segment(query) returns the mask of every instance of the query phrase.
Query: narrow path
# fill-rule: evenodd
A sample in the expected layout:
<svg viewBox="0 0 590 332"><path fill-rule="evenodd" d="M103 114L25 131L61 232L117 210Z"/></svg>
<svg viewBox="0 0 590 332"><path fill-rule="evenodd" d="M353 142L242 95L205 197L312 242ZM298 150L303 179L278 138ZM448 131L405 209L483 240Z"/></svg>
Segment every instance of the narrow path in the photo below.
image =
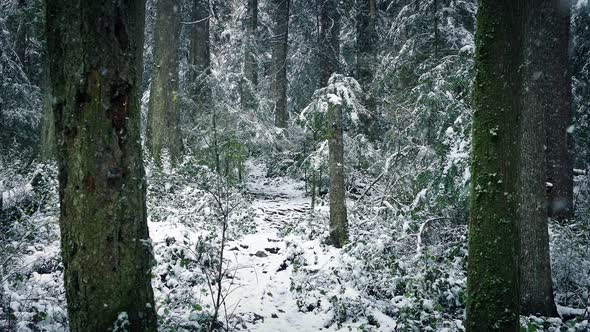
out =
<svg viewBox="0 0 590 332"><path fill-rule="evenodd" d="M249 172L248 191L255 197L252 203L256 211L257 232L230 243L227 249L232 253L226 256L234 261L233 266L237 268L235 273L233 291L227 300L228 313L233 312L241 323L235 325L236 329L251 331L316 331L322 328L322 319L314 319L312 314L300 312L290 290L291 267L285 264L288 243L281 235L281 230L301 220L309 209L309 198L304 197L303 183L285 179L267 179L264 175L265 171L262 165L248 164Z"/></svg>

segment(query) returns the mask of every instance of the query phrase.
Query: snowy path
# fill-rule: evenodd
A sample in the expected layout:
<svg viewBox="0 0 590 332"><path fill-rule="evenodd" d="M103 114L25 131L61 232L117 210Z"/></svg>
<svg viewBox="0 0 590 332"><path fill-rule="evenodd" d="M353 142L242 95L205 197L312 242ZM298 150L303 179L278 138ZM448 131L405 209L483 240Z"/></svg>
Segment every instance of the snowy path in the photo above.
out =
<svg viewBox="0 0 590 332"><path fill-rule="evenodd" d="M274 182L270 179L266 179L262 168L250 164L248 190L254 196L253 205L256 211L257 232L246 236L229 244L227 248L231 254L227 256L234 261L234 267L238 267L234 281L235 291L227 298L228 312L235 308L234 315L245 323L235 327L250 331L316 331L322 329L322 319L312 314L300 312L290 290L291 267L285 264L287 243L281 236L279 230L301 219L309 208L309 198L304 197L303 183L291 181Z"/></svg>

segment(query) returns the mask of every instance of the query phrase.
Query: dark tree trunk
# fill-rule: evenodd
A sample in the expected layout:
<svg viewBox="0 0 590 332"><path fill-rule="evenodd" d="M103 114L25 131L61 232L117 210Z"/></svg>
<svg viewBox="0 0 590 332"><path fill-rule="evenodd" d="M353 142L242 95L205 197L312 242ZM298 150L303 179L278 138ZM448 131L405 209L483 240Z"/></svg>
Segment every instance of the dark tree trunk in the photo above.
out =
<svg viewBox="0 0 590 332"><path fill-rule="evenodd" d="M153 78L151 83L149 107L147 126L147 146L156 163L160 163L161 154L164 149L168 151L172 162L176 163L180 158L182 150L182 142L178 122L179 117L177 100L178 90L178 56L180 29L180 9L175 0L157 0L156 7L156 12Z"/></svg>
<svg viewBox="0 0 590 332"><path fill-rule="evenodd" d="M576 136L575 143L575 167L585 169L589 166L590 158L590 124L586 119L590 113L590 28L590 4L586 3L572 8L572 24L571 39L572 47L573 101L574 119Z"/></svg>
<svg viewBox="0 0 590 332"><path fill-rule="evenodd" d="M275 116L275 124L277 127L286 128L289 117L287 106L287 60L289 11L290 0L272 0L274 20L272 43L272 57L271 70L272 80L271 85Z"/></svg>
<svg viewBox="0 0 590 332"><path fill-rule="evenodd" d="M475 60L476 72L473 96L474 113L473 118L471 177L471 216L469 226L469 246L467 296L468 294L466 331L517 331L519 326L518 259L518 181L520 93L520 80L519 71L522 55L522 24L524 17L523 1L519 0L480 0L477 15L476 50Z"/></svg>
<svg viewBox="0 0 590 332"><path fill-rule="evenodd" d="M328 110L327 118L328 134L329 156L330 188L329 194L330 202L330 228L329 226L330 242L337 247L342 247L348 240L348 231L344 166L343 122L342 117L341 105L330 104Z"/></svg>
<svg viewBox="0 0 590 332"><path fill-rule="evenodd" d="M246 110L250 110L256 107L254 92L258 82L257 68L258 69L256 50L256 36L258 13L258 0L248 0L246 23L246 38L244 50L244 59L243 80L241 83L241 101L242 109Z"/></svg>
<svg viewBox="0 0 590 332"><path fill-rule="evenodd" d="M545 114L553 112L553 108L559 108L564 99L555 99L555 89L559 90L564 70L567 66L567 46L568 34L564 35L560 28L560 0L550 1L536 0L528 3L524 41L523 94L520 138L521 152L519 188L520 186L520 226L519 230L520 242L519 261L520 313L525 315L538 314L545 316L557 316L557 311L553 297L547 216L548 212L546 182L547 166L545 158L545 147L548 128L553 123L546 123ZM565 45L555 45L550 41L554 38L565 38ZM569 84L561 90L569 89ZM554 68L558 72L551 72Z"/></svg>
<svg viewBox="0 0 590 332"><path fill-rule="evenodd" d="M375 66L377 61L376 54L378 38L376 31L376 23L377 15L376 0L365 0L357 2L356 44L356 77L365 94L364 99L364 105L369 110L369 114L360 114L360 122L363 124L361 130L370 140L378 140L378 136L375 119L376 104L375 99L372 93L371 83L373 82Z"/></svg>
<svg viewBox="0 0 590 332"><path fill-rule="evenodd" d="M376 0L365 0L357 2L356 41L356 72L357 79L363 89L366 89L373 80L375 63L377 61L376 56L376 45L377 41L376 26Z"/></svg>
<svg viewBox="0 0 590 332"><path fill-rule="evenodd" d="M340 31L340 15L337 4L337 0L326 0L321 4L320 15L320 33L319 50L320 72L320 87L324 87L327 86L330 76L334 73L339 71Z"/></svg>
<svg viewBox="0 0 590 332"><path fill-rule="evenodd" d="M208 111L210 107L211 95L211 89L209 85L208 76L210 73L210 38L209 23L210 9L208 0L193 0L192 16L190 27L190 41L189 60L191 68L189 76L191 86L193 84L192 95L197 107L197 112L203 113Z"/></svg>
<svg viewBox="0 0 590 332"><path fill-rule="evenodd" d="M53 108L56 122L59 174L61 245L70 331L106 331L113 328L113 324L126 313L130 331L156 331L156 317L150 273L150 267L153 260L146 219L145 182L140 141L140 98L145 2L141 0L117 1L88 0L48 1L46 5L47 35L50 73L54 98Z"/></svg>
<svg viewBox="0 0 590 332"><path fill-rule="evenodd" d="M571 78L569 52L570 9L566 2L561 0L550 0L552 10L544 16L546 21L538 24L547 32L542 40L543 48L547 61L543 68L543 72L550 73L547 79L550 86L549 91L553 98L547 98L546 118L547 128L547 181L552 184L549 188L548 211L550 217L559 220L573 219L573 140L569 128L572 124L571 97L571 90L572 82Z"/></svg>

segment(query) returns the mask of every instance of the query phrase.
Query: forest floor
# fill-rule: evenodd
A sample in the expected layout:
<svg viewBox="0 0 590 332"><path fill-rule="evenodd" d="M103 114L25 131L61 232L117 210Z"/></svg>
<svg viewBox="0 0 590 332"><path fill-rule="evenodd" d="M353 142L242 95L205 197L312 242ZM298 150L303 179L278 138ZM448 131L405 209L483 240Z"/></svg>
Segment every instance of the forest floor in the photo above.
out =
<svg viewBox="0 0 590 332"><path fill-rule="evenodd" d="M286 227L292 228L293 224L301 221L310 208L310 199L304 196L303 184L292 180L274 181L265 178L265 172L263 166L249 163L248 193L253 196L252 206L255 210L256 233L247 235L240 239L229 243L227 248L231 254L230 258L233 262L231 269L236 269L234 291L228 298L228 308L235 308L235 315L242 318L244 322L252 322L257 325L250 328L257 331L312 331L321 329L323 319L312 314L306 314L300 311L290 289L291 283L290 279L293 268L288 262L290 239L283 234Z"/></svg>
<svg viewBox="0 0 590 332"><path fill-rule="evenodd" d="M224 296L227 295L225 305L219 319L233 330L262 331L335 331L338 327L332 324L334 315L330 311L330 294L322 294L316 305L307 305L297 297L292 280L300 269L307 271L318 271L335 262L335 257L342 255L342 250L322 244L319 239L306 239L291 230L304 223L310 212L310 197L305 197L304 182L286 178L267 178L264 164L251 161L247 163L248 175L246 192L252 198L248 205L254 212L255 232L241 236L226 243L224 254L228 261L225 270ZM171 237L177 237L178 230L163 223L151 223L150 227L151 239L157 244ZM317 206L313 214L327 221L329 211L327 206ZM203 296L202 301L211 305L213 301Z"/></svg>
<svg viewBox="0 0 590 332"><path fill-rule="evenodd" d="M226 299L217 319L227 331L396 331L414 329L429 331L463 331L466 253L466 231L463 225L440 224L424 239L423 227L412 227L407 218L400 218L398 222L390 222L353 200L348 200L350 243L342 250L324 243L328 233L329 208L327 200L319 198L312 212L304 182L286 177L267 177L265 164L251 159L247 164L246 185L232 197L241 202L230 219L224 251L222 296ZM221 238L221 229L214 201L203 185L210 183L207 173L199 173L189 166L188 170L149 175L148 204L148 222L155 260L152 283L161 331L207 331L217 290L210 286L217 276ZM67 331L67 318L62 265L59 251L60 245L55 167L48 168L52 188L45 200L45 207L11 225L6 241L0 241L0 282L0 331ZM585 239L586 233L553 226L553 257L557 258L556 270L567 272L566 279L557 273L556 286L575 279L586 283L589 261L586 242L572 255L571 239ZM520 317L523 326L546 330L588 331L587 306L575 303L570 307L559 306L560 312L581 318L564 322L556 318Z"/></svg>

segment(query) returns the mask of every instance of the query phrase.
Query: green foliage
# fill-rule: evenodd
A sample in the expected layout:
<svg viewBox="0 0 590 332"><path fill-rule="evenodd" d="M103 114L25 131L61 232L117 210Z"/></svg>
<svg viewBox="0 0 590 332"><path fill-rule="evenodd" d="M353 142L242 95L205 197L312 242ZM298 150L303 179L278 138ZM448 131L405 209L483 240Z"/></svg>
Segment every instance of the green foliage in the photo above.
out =
<svg viewBox="0 0 590 332"><path fill-rule="evenodd" d="M45 72L44 65L45 48L44 33L44 22L42 12L42 0L25 1L2 1L0 5L0 75L1 79L0 88L0 158L26 157L30 158L35 156L38 139L38 130L42 109L42 78Z"/></svg>

